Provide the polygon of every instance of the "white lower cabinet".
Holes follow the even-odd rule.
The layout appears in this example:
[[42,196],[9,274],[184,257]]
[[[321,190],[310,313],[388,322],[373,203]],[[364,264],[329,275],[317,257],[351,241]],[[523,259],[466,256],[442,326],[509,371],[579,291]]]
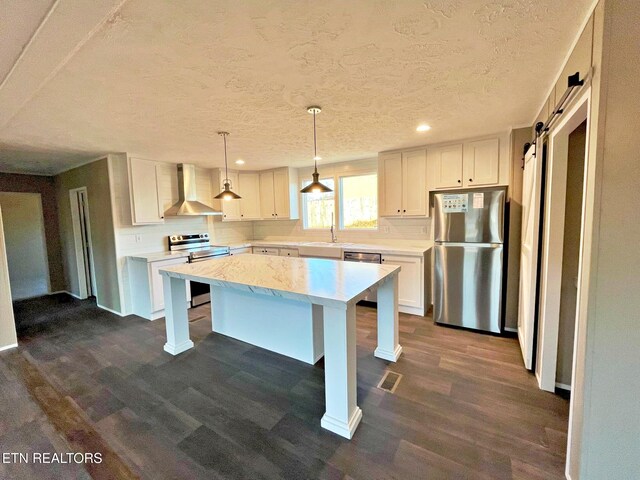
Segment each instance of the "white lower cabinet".
[[230,252],[231,255],[250,254],[252,253],[252,248],[250,247],[242,247],[244,248],[239,248],[231,249]]
[[279,254],[279,249],[277,248],[265,247],[253,247],[253,254],[278,256]]
[[[169,266],[177,265],[187,263],[187,257],[173,258],[149,262],[139,258],[129,257],[127,261],[128,263],[129,281],[132,309],[132,313],[148,320],[153,320],[164,317],[164,301],[163,278],[158,271]],[[187,302],[191,301],[190,285],[187,281]]]
[[423,257],[391,255],[382,255],[382,260],[383,264],[396,265],[400,266],[401,270],[399,274],[398,297],[399,310],[402,312],[420,315],[425,315],[425,275],[426,271]]
[[278,251],[280,256],[297,257],[299,256],[298,250],[296,249],[282,248]]

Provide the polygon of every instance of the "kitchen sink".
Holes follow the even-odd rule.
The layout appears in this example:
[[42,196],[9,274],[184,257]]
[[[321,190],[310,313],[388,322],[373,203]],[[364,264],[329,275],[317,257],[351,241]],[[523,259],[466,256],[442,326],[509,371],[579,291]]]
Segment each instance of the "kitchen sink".
[[306,242],[301,245],[308,246],[333,247],[335,248],[338,247],[342,248],[348,246],[353,245],[353,243],[337,242]]
[[350,243],[314,242],[310,242],[299,245],[298,250],[300,256],[305,257],[318,257],[325,258],[342,259],[343,253],[343,248],[351,244]]

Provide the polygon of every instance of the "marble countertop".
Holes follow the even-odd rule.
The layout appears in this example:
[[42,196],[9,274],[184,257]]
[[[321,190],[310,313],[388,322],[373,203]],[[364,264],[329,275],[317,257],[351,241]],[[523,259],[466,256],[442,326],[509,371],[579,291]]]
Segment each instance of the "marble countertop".
[[416,241],[414,242],[401,240],[397,241],[392,240],[384,243],[371,243],[339,242],[335,243],[327,242],[317,242],[305,240],[292,241],[278,240],[254,240],[230,245],[230,249],[235,249],[253,247],[282,247],[297,248],[303,245],[321,246],[327,248],[338,248],[344,251],[351,251],[371,253],[382,253],[389,254],[421,256],[433,247],[433,241]]
[[128,258],[139,261],[144,261],[150,263],[152,262],[166,260],[174,258],[184,258],[188,257],[188,253],[182,252],[170,252],[166,251],[164,252],[156,252],[152,253],[142,254],[129,255]]
[[[302,245],[310,245],[341,249],[344,251],[354,251],[358,252],[392,254],[400,255],[421,256],[434,246],[432,241],[422,241],[390,240],[383,243],[372,243],[338,242],[334,244],[330,242],[316,242],[302,239],[293,241],[270,239],[264,240],[256,240],[230,244],[231,250],[245,248],[262,247],[298,248]],[[185,257],[189,255],[184,252],[154,252],[150,253],[137,254],[128,256],[131,259],[141,261],[152,262],[165,260],[170,258]]]
[[246,254],[220,258],[196,263],[167,267],[159,270],[162,275],[248,291],[332,306],[349,303],[365,292],[385,281],[391,275],[399,273],[401,267],[392,265],[344,262],[322,259],[284,257]]

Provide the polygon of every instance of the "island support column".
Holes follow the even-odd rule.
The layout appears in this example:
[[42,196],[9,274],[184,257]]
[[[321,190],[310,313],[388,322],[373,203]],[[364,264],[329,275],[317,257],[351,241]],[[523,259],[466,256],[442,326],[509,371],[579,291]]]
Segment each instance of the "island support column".
[[398,360],[403,348],[399,345],[399,324],[398,301],[398,275],[397,273],[390,276],[383,284],[379,286],[377,293],[377,315],[378,345],[374,353],[375,357],[394,362]]
[[193,347],[194,343],[190,340],[189,335],[188,308],[186,290],[186,281],[183,279],[163,275],[163,284],[165,303],[165,318],[167,341],[164,346],[164,350],[172,355],[176,355],[185,351]]
[[362,417],[362,411],[357,405],[356,352],[356,309],[355,305],[346,304],[335,307],[323,306],[324,328],[325,382],[326,412],[320,421],[322,427],[346,438],[351,439]]

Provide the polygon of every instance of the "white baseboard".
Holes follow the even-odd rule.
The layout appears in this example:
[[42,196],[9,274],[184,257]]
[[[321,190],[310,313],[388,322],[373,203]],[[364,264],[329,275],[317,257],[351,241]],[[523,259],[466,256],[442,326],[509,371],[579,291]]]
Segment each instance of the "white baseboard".
[[571,385],[566,384],[557,382],[555,384],[556,387],[564,390],[571,391]]
[[121,317],[125,317],[127,315],[122,314],[122,313],[106,307],[101,305],[98,303],[96,303],[97,307],[119,316]]
[[404,313],[419,316],[425,316],[425,311],[423,308],[406,306],[399,305],[397,310],[401,313]]
[[517,333],[517,328],[509,327],[505,327],[504,330],[510,332]]
[[0,351],[4,351],[10,349],[18,347],[18,344],[16,343],[8,345],[7,345],[3,347],[0,347]]

